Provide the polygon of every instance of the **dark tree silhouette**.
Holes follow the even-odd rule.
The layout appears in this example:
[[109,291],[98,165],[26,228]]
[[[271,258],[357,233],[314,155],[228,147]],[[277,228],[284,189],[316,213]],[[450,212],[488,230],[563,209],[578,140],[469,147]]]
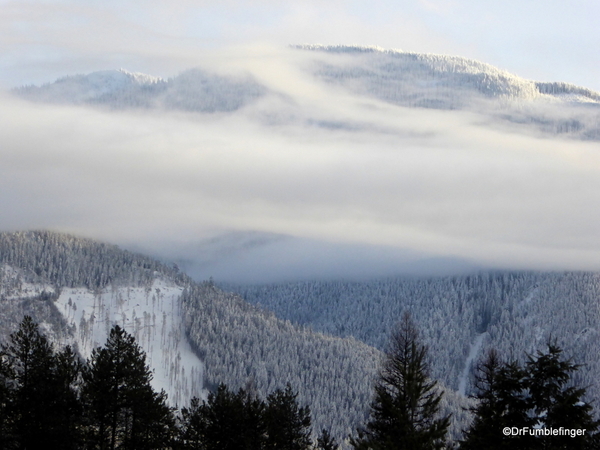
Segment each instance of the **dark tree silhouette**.
[[[9,343],[2,346],[2,376],[4,380],[4,401],[1,407],[11,419],[0,419],[6,429],[5,440],[10,441],[18,448],[42,448],[73,449],[78,447],[81,413],[81,407],[76,391],[81,365],[69,346],[56,355],[47,338],[39,332],[38,326],[30,316],[25,316],[17,331],[11,334]],[[10,448],[8,442],[4,444]]]
[[152,377],[150,370],[145,361],[145,355],[133,337],[116,325],[110,332],[106,345],[93,351],[88,368],[84,373],[83,397],[88,411],[89,429],[88,441],[92,448],[105,449],[152,449],[166,447],[172,438],[174,423],[172,411],[166,404],[166,396],[164,392],[156,393],[150,385]]
[[[547,352],[537,352],[535,356],[528,355],[524,367],[515,361],[507,363],[500,360],[496,352],[492,351],[479,366],[475,397],[479,403],[473,408],[474,419],[460,444],[461,450],[472,450],[484,448],[492,450],[517,449],[531,450],[542,449],[584,449],[599,448],[594,443],[597,439],[598,421],[594,419],[592,406],[583,400],[587,390],[571,385],[571,376],[580,366],[562,358],[562,349],[555,344],[548,344]],[[573,437],[569,434],[548,436],[542,435],[534,435],[528,432],[518,436],[504,436],[502,430],[506,427],[512,427],[533,429],[586,429],[585,434]]]
[[446,435],[450,417],[439,417],[439,405],[442,395],[436,388],[436,382],[430,379],[427,359],[427,348],[420,342],[418,332],[409,314],[405,313],[397,330],[392,334],[391,341],[375,386],[375,397],[371,405],[371,417],[365,428],[358,430],[358,437],[351,440],[352,445],[357,449],[400,449],[405,450],[440,449],[445,446]]
[[297,400],[297,393],[294,393],[290,385],[288,383],[285,389],[278,389],[272,393],[267,397],[266,408],[264,415],[267,437],[265,449],[298,450],[306,450],[310,448],[311,420],[310,410],[308,406],[299,407]]

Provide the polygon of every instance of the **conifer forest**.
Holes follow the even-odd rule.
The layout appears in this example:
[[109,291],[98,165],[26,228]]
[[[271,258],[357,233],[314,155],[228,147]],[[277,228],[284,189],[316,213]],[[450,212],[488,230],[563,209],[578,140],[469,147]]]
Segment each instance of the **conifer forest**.
[[[261,306],[245,302],[269,286],[227,287],[242,292],[242,296],[224,292],[212,282],[195,283],[175,267],[95,241],[50,232],[0,233],[1,276],[0,423],[2,448],[137,449],[199,448],[204,449],[318,449],[349,448],[366,449],[597,448],[599,422],[595,410],[592,360],[564,345],[567,322],[544,335],[536,331],[538,345],[533,351],[513,341],[512,352],[493,342],[494,332],[507,337],[502,317],[512,312],[499,302],[520,297],[530,309],[548,286],[593,297],[592,274],[491,274],[423,280],[386,280],[358,285],[330,284],[272,285],[273,293],[292,288],[308,301],[315,296],[316,289],[339,302],[357,302],[347,310],[364,308],[358,300],[367,291],[373,300],[383,295],[404,299],[394,289],[436,300],[432,292],[446,290],[450,305],[466,312],[475,298],[480,309],[466,313],[472,325],[461,367],[454,381],[445,369],[453,364],[423,317],[424,313],[407,299],[394,325],[381,322],[369,345],[360,341],[353,321],[346,320],[345,337],[333,320],[328,334],[310,328],[299,302],[294,320],[283,320]],[[507,436],[500,433],[505,427],[533,432]],[[425,302],[433,321],[443,310]],[[559,429],[559,436],[536,435],[536,430]],[[583,321],[576,326],[587,328],[581,339],[596,332]],[[512,304],[513,318],[523,309],[519,304]],[[376,309],[368,314],[377,321]]]

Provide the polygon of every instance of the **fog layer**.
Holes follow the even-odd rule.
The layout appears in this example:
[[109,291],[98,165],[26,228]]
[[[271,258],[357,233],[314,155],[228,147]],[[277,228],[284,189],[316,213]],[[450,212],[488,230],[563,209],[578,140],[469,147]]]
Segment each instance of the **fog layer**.
[[[214,248],[208,258],[206,242],[227,241],[226,247],[251,256],[245,269],[239,256],[230,260],[240,273],[251,273],[262,256],[281,261],[276,276],[293,278],[302,271],[293,260],[303,260],[306,267],[322,267],[323,274],[341,275],[331,268],[348,266],[349,252],[358,255],[346,273],[359,273],[361,261],[391,261],[375,273],[388,274],[395,263],[401,272],[413,261],[456,259],[473,265],[531,269],[600,269],[600,151],[599,144],[535,132],[473,112],[412,108],[391,104],[309,77],[294,58],[273,58],[238,64],[268,89],[269,94],[235,111],[219,113],[187,113],[164,109],[121,111],[29,102],[6,95],[0,101],[0,213],[2,230],[49,228],[94,237],[152,251],[176,259],[194,258],[190,249],[199,248],[198,262],[223,261]],[[248,232],[269,237],[267,254],[255,253],[264,244],[250,245],[218,236],[236,236]],[[228,271],[229,282],[237,273]]]

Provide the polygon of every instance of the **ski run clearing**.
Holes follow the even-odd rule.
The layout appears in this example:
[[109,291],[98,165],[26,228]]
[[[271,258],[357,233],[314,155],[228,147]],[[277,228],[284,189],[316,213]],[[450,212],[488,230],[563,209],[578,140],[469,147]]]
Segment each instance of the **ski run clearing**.
[[110,329],[115,325],[119,325],[135,337],[136,341],[146,353],[147,357],[146,361],[153,373],[152,385],[158,391],[164,389],[168,395],[169,403],[180,407],[188,404],[190,398],[194,396],[200,397],[202,393],[203,367],[202,361],[194,354],[185,336],[180,311],[181,287],[156,279],[150,288],[138,287],[109,287],[97,293],[85,288],[64,288],[55,304],[73,330],[73,338],[79,352],[84,358],[89,358],[94,348],[105,345]]

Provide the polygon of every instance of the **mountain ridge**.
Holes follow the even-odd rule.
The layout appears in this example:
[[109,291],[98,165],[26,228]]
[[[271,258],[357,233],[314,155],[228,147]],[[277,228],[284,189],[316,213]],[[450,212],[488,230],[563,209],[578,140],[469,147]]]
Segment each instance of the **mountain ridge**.
[[[337,45],[304,45],[290,46],[290,50],[303,56],[297,67],[308,82],[336,86],[353,95],[370,97],[396,106],[427,109],[472,111],[498,122],[552,134],[587,140],[599,140],[600,93],[587,88],[560,81],[536,81],[523,78],[484,62],[457,56],[418,53],[377,47]],[[103,106],[113,109],[151,109],[205,113],[230,113],[256,106],[260,99],[271,98],[299,107],[281,85],[273,87],[247,69],[226,75],[220,74],[207,67],[197,67],[166,80],[151,76],[123,71],[106,71],[64,78],[41,86],[27,86],[14,89],[13,93],[25,99],[43,102]],[[270,117],[290,115],[276,108],[261,114]],[[308,122],[319,124],[319,120],[308,117]],[[284,120],[295,119],[296,113]]]

